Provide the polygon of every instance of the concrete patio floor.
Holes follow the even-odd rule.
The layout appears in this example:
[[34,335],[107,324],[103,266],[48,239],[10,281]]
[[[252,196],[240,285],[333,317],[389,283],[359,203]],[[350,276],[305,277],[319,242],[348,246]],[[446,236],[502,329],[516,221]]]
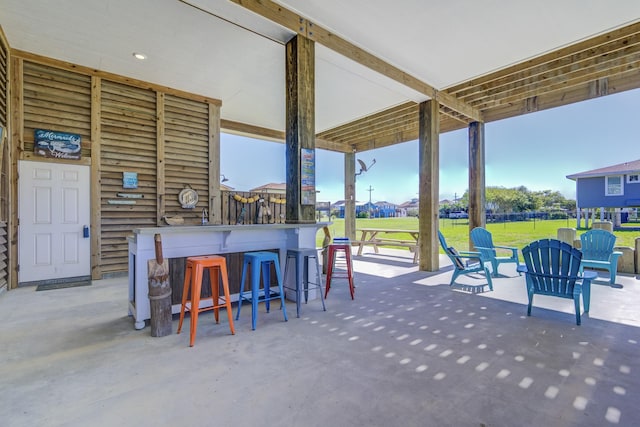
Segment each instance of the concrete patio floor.
[[[16,289],[0,296],[0,312],[4,323],[0,335],[0,426],[14,426],[271,426],[635,426],[640,424],[640,281],[634,276],[620,275],[614,288],[603,279],[592,286],[591,312],[582,316],[582,326],[576,326],[571,300],[536,297],[531,318],[527,317],[524,278],[518,276],[513,266],[503,265],[491,293],[481,285],[483,279],[463,278],[465,286],[448,287],[451,273],[443,256],[439,273],[418,272],[408,251],[387,250],[355,257],[356,299],[351,301],[345,281],[336,281],[329,294],[325,313],[317,299],[302,307],[301,318],[295,317],[295,303],[287,302],[289,321],[284,322],[277,303],[267,315],[261,305],[257,329],[252,332],[250,308],[245,306],[232,337],[223,312],[218,326],[210,313],[201,314],[195,347],[188,347],[188,325],[181,335],[151,338],[149,327],[137,331],[127,313],[127,277],[94,281],[91,286],[36,292],[34,287]],[[174,315],[173,332],[178,328]]]

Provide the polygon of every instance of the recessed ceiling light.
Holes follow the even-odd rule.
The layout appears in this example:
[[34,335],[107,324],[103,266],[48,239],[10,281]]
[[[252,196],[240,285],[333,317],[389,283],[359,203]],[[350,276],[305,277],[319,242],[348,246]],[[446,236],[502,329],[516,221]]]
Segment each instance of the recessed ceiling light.
[[136,59],[143,60],[144,60],[148,57],[145,54],[141,53],[134,52],[133,55]]

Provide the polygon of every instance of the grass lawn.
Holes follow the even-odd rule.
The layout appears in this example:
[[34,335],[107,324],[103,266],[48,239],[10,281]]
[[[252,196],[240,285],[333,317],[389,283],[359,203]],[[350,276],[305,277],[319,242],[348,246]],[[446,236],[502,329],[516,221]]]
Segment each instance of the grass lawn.
[[[567,220],[544,220],[497,223],[487,224],[487,228],[492,234],[493,240],[496,245],[522,248],[532,241],[543,238],[556,238],[558,228],[575,228],[576,224],[574,219]],[[461,250],[466,250],[469,246],[469,230],[468,219],[440,219],[439,227],[446,239],[448,244]],[[404,218],[390,218],[356,219],[356,228],[381,228],[418,230],[418,219],[414,217],[406,217]],[[617,230],[613,232],[617,236],[616,246],[626,246],[635,248],[635,240],[640,237],[640,231],[634,230]],[[332,237],[344,235],[344,219],[335,219],[329,227]],[[316,238],[317,246],[321,247],[324,235],[321,229]],[[409,235],[397,234],[393,238],[412,239]],[[587,229],[578,229],[576,234],[577,238]],[[360,239],[360,232],[356,233],[356,239]]]

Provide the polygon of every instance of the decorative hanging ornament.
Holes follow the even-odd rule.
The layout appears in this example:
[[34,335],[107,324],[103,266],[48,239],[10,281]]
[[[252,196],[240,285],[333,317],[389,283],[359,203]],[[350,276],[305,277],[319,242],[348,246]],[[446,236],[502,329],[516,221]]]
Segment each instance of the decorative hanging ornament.
[[259,196],[252,196],[248,198],[243,197],[237,194],[234,194],[233,196],[234,200],[238,201],[242,203],[253,203],[259,200]]
[[198,193],[187,184],[183,190],[178,194],[178,199],[183,209],[193,209],[196,207],[198,200]]

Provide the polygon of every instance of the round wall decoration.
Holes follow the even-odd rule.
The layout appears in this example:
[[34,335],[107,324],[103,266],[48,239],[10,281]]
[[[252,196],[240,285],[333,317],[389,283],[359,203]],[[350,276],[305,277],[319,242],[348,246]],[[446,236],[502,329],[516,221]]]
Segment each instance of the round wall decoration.
[[188,187],[179,192],[178,199],[183,209],[194,209],[198,201],[198,195],[196,191],[190,187]]

